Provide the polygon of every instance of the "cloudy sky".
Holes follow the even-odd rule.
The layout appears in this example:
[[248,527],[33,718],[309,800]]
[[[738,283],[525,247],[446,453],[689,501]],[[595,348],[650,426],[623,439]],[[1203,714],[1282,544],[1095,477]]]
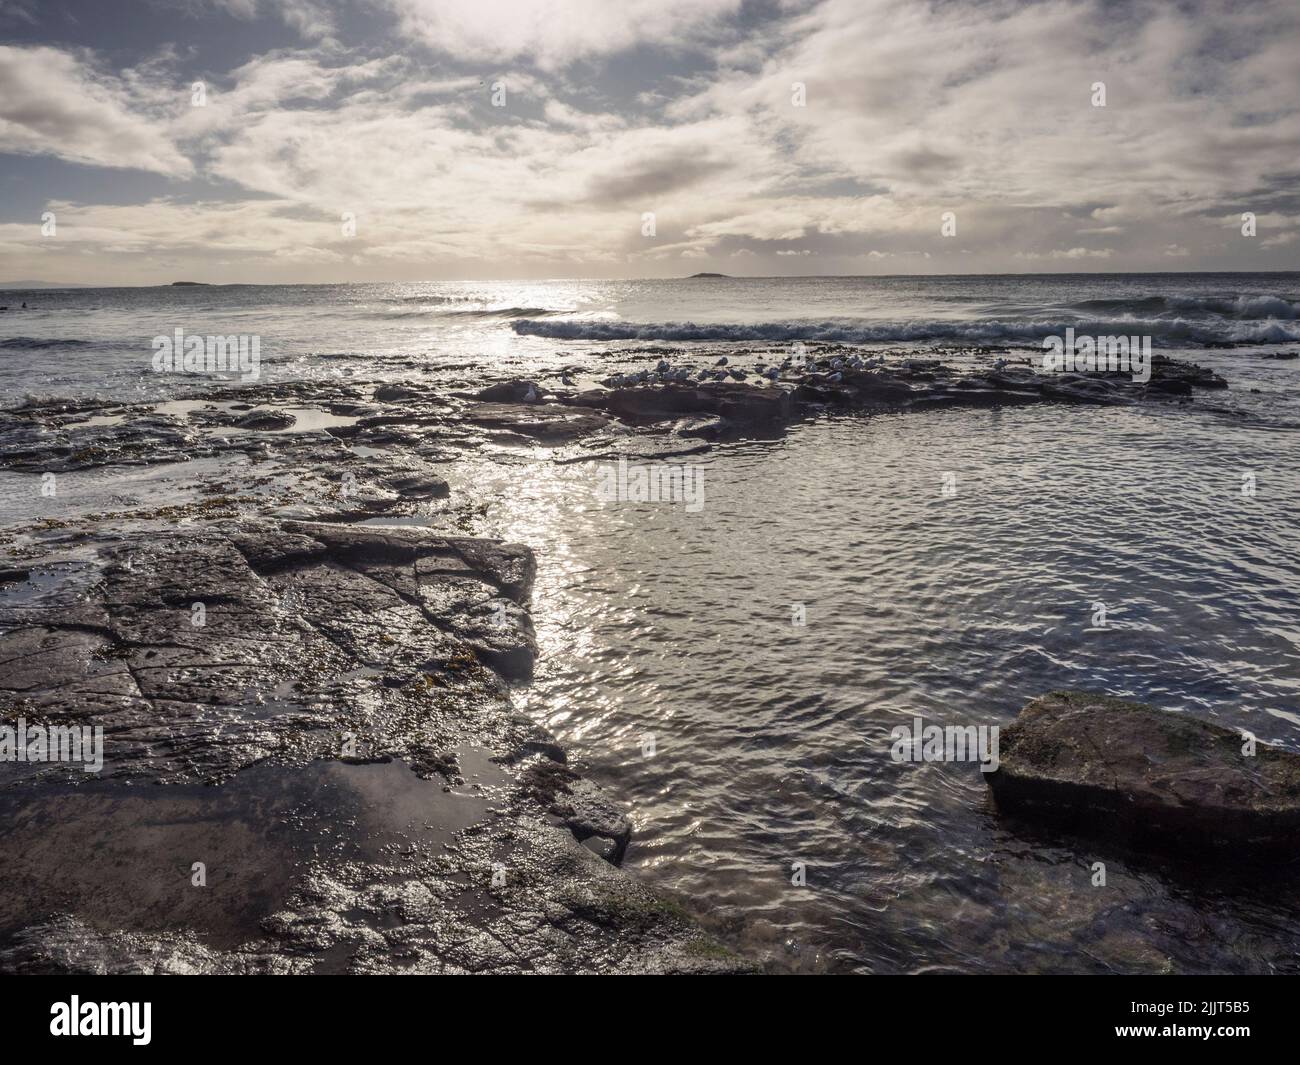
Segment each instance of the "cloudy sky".
[[[223,282],[674,276],[703,270],[762,275],[1300,268],[1300,6],[1293,0],[1250,3],[953,0],[217,0],[0,0],[0,278],[131,284],[187,279]],[[956,235],[941,235],[943,212],[955,213]],[[1256,214],[1257,235],[1242,236],[1245,211]],[[54,213],[54,234],[41,232],[44,213]]]

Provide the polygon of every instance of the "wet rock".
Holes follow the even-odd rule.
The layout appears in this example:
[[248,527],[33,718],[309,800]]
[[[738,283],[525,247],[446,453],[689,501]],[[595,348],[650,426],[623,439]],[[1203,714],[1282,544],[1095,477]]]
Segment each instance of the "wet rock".
[[1258,849],[1300,850],[1300,755],[1259,743],[1246,755],[1243,734],[1184,714],[1084,691],[1053,692],[1030,702],[1000,735],[1000,768],[985,776],[999,811],[1134,845],[1197,851],[1237,852]]
[[[421,531],[299,523],[231,522],[162,541],[143,538],[106,549],[98,599],[59,616],[0,612],[0,711],[105,726],[107,775],[145,775],[163,779],[228,775],[259,758],[310,739],[302,732],[332,721],[339,730],[363,716],[377,747],[408,752],[419,717],[429,729],[429,691],[495,703],[501,699],[501,679],[490,670],[493,659],[509,665],[512,677],[528,672],[522,657],[534,654],[530,625],[520,620],[516,603],[525,597],[534,567],[527,549],[493,542],[431,536]],[[447,613],[428,611],[420,588],[436,587],[454,577],[476,578],[495,597],[509,600],[501,633],[488,629],[476,603],[444,601]],[[384,713],[375,713],[372,691],[386,677],[412,691],[385,698]],[[444,721],[443,746],[454,741],[459,729],[451,718]],[[337,734],[305,742],[304,751],[337,741]],[[375,672],[375,681],[356,680],[358,670]],[[488,649],[486,669],[475,645]]]
[[93,975],[230,975],[306,973],[312,969],[310,959],[216,951],[204,946],[194,932],[156,934],[152,935],[102,929],[76,916],[65,914],[22,928],[0,951],[0,972],[12,975],[88,974]]
[[33,472],[67,472],[111,464],[139,466],[181,461],[216,453],[223,446],[221,441],[203,439],[169,415],[141,414],[119,422],[96,425],[66,424],[48,408],[39,408],[26,415],[0,418],[0,468]]
[[793,416],[792,398],[785,390],[761,387],[728,381],[706,383],[697,387],[677,384],[617,388],[579,393],[572,401],[577,404],[606,410],[620,418],[636,423],[676,420],[686,415],[712,414],[733,423],[749,425],[772,425],[784,423]]
[[413,579],[426,580],[442,575],[466,575],[479,577],[496,587],[502,594],[520,603],[529,595],[536,570],[534,555],[526,546],[465,537],[448,537],[423,528],[359,526],[306,522],[288,522],[283,525],[286,532],[316,540],[323,546],[329,559],[345,563],[414,563]]
[[620,864],[631,836],[631,822],[609,802],[602,792],[565,765],[545,759],[539,759],[527,767],[520,780],[538,802],[565,822],[579,842],[614,864]]
[[1210,370],[1197,364],[1176,360],[1164,355],[1154,355],[1151,360],[1151,383],[1168,387],[1172,382],[1183,382],[1190,386],[1208,389],[1224,389],[1228,387],[1227,381]]
[[537,645],[531,618],[519,605],[507,599],[494,597],[477,603],[468,610],[454,614],[450,630],[473,649],[478,658],[508,680],[522,682],[531,680],[537,653]]
[[255,411],[236,420],[233,424],[238,428],[257,431],[278,431],[290,428],[296,424],[296,416],[283,411],[268,410],[266,411]]
[[891,404],[903,402],[911,397],[913,390],[911,385],[900,377],[879,371],[846,371],[842,378],[844,386],[853,393],[859,402],[877,402]]
[[392,383],[380,385],[376,388],[373,394],[374,399],[379,402],[386,403],[418,400],[423,402],[435,398],[427,388],[419,388],[405,384]]
[[1038,403],[1043,399],[1040,388],[1030,389],[1004,386],[999,382],[986,378],[963,378],[947,383],[938,383],[913,399],[911,406],[917,409],[952,406],[971,407],[997,407]]
[[[525,603],[535,571],[531,553],[523,546],[402,528],[240,519],[118,538],[101,546],[97,574],[59,611],[0,602],[0,718],[104,727],[104,770],[88,779],[79,765],[1,766],[0,971],[12,973],[573,972],[734,972],[749,967],[707,938],[683,911],[615,870],[631,827],[595,786],[572,773],[519,783],[529,759],[564,757],[553,738],[510,706],[503,676],[527,673],[536,649]],[[212,888],[200,892],[188,882],[191,860],[205,861]],[[65,856],[75,847],[83,856],[71,870]]]
[[1042,393],[1045,398],[1067,403],[1105,405],[1125,405],[1135,402],[1137,397],[1127,392],[1117,380],[1101,376],[1065,373],[1057,375],[1050,375],[1045,378],[1042,387]]
[[482,403],[468,410],[463,417],[465,421],[487,429],[510,432],[553,444],[567,443],[601,431],[608,426],[610,420],[606,416],[589,411],[582,411],[558,404]]
[[429,473],[412,473],[386,476],[383,481],[384,485],[406,499],[420,501],[447,497],[450,491],[448,483],[445,479]]
[[535,403],[541,401],[541,390],[535,381],[527,380],[512,380],[491,385],[475,393],[475,398],[483,402],[514,404],[519,403]]

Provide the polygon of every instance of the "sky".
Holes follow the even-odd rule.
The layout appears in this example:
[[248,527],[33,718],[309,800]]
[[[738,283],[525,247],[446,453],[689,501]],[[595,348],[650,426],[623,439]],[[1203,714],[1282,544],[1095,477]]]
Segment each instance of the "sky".
[[453,279],[673,277],[705,270],[740,275],[1300,270],[1300,6],[1293,0],[1236,3],[954,0],[0,0],[0,279],[84,283],[417,281]]

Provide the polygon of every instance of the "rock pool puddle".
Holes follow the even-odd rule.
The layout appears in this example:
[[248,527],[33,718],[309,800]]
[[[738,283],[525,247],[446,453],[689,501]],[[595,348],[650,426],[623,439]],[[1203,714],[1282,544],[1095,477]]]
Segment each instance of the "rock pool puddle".
[[[400,760],[359,764],[322,760],[298,767],[261,763],[218,785],[132,785],[112,779],[75,786],[18,787],[0,793],[0,869],[0,937],[61,913],[73,913],[93,926],[143,933],[196,930],[209,946],[229,948],[262,936],[261,922],[291,903],[294,889],[311,868],[336,869],[350,863],[383,863],[440,852],[461,831],[485,818],[508,775],[474,747],[457,751],[463,783],[449,789],[442,778],[422,779]],[[202,863],[206,886],[197,886],[195,863]]]

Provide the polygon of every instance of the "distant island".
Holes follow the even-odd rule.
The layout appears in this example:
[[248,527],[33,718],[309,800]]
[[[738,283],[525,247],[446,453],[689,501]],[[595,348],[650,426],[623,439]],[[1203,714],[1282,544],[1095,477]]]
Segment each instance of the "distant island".
[[707,272],[702,272],[691,275],[688,279],[707,278],[726,278],[730,276],[721,273]]
[[195,282],[191,281],[175,281],[171,283],[172,287],[201,286],[206,286],[208,283]]

